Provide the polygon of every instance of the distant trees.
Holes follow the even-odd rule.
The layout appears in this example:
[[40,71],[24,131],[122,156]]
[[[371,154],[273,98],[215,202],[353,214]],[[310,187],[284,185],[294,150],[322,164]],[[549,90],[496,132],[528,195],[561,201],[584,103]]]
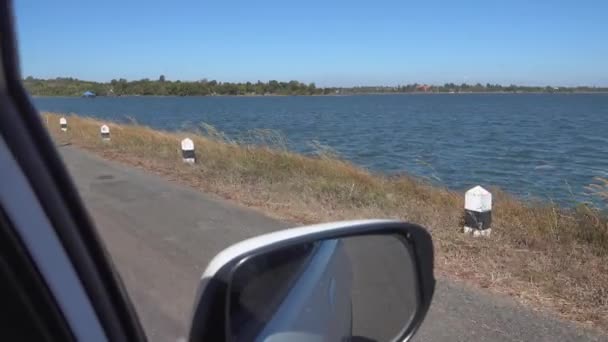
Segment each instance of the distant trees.
[[166,79],[164,75],[160,75],[158,80],[145,79],[129,81],[123,78],[113,79],[108,83],[85,81],[72,78],[38,79],[31,76],[26,77],[23,82],[30,94],[40,96],[80,96],[86,91],[92,91],[101,96],[151,95],[188,96],[237,95],[330,95],[353,94],[388,93],[403,93],[428,92],[432,93],[491,92],[545,92],[549,93],[560,92],[608,92],[608,88],[590,87],[577,87],[573,88],[544,86],[540,87],[511,85],[507,86],[487,83],[483,85],[479,83],[473,85],[449,83],[442,85],[424,85],[416,83],[404,85],[388,86],[327,87],[319,89],[314,82],[307,84],[294,80],[285,83],[277,80],[238,83],[222,82],[204,79],[197,81],[171,81]]
[[323,89],[317,88],[314,83],[306,84],[294,80],[287,82],[281,82],[274,80],[267,82],[257,81],[257,83],[248,82],[244,83],[219,82],[215,80],[209,81],[205,79],[189,82],[167,80],[163,74],[155,81],[146,78],[140,80],[128,81],[124,79],[112,79],[109,83],[84,81],[71,78],[37,79],[30,76],[24,79],[24,84],[32,95],[49,96],[79,96],[87,90],[95,92],[99,96],[151,95],[194,96],[221,95],[304,95],[323,94]]

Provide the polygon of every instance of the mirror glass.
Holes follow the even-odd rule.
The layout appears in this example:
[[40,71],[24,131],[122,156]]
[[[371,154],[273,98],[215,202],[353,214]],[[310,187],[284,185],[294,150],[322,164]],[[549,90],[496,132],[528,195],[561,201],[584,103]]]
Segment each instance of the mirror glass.
[[230,281],[227,303],[228,313],[227,331],[232,341],[390,341],[399,336],[411,322],[418,308],[419,289],[414,257],[408,242],[400,236],[386,235],[365,235],[303,243],[258,254],[241,260],[234,269]]

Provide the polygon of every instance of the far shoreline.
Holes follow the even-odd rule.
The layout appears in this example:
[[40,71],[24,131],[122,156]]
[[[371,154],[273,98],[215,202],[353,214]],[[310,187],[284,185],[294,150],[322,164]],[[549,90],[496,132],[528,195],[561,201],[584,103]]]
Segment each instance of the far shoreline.
[[[419,92],[397,93],[357,93],[335,94],[322,94],[300,95],[288,95],[280,94],[258,95],[253,94],[235,95],[152,95],[135,95],[107,96],[99,95],[89,99],[93,99],[99,97],[103,98],[140,97],[144,97],[148,98],[155,97],[178,98],[182,97],[186,98],[201,97],[232,97],[255,98],[284,97],[339,97],[380,95],[385,96],[396,96],[411,95],[415,96],[436,95],[496,95],[524,95],[528,94],[533,95],[586,95],[599,94],[603,95],[608,94],[608,91],[581,91],[577,92],[457,92],[453,93],[441,92]],[[29,95],[33,98],[83,98],[85,97],[74,95]]]

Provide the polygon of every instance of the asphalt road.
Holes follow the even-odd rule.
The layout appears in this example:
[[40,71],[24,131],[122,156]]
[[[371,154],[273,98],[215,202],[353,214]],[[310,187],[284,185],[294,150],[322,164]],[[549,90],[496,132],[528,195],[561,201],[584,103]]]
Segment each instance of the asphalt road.
[[[243,239],[291,225],[267,217],[258,212],[175,183],[134,168],[111,162],[69,146],[59,148],[66,163],[125,283],[150,341],[174,341],[186,335],[195,292],[200,276],[207,264],[215,254],[231,244]],[[608,341],[608,336],[601,336],[594,332],[528,309],[505,297],[467,288],[443,279],[439,279],[436,294],[430,311],[415,341]]]

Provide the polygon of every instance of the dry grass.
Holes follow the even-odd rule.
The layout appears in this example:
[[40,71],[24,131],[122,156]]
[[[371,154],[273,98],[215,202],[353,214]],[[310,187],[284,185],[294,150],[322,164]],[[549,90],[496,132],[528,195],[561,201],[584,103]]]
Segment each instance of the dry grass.
[[600,177],[596,177],[594,183],[590,184],[587,188],[589,194],[597,198],[601,199],[605,206],[608,207],[608,178]]
[[[45,117],[50,124],[49,130],[58,142],[69,142],[109,158],[147,169],[186,184],[262,210],[278,218],[304,223],[345,219],[378,217],[403,219],[425,225],[432,233],[437,251],[436,265],[438,273],[480,287],[507,294],[535,308],[551,311],[567,319],[608,330],[608,218],[598,210],[584,206],[567,210],[545,203],[523,203],[496,189],[492,189],[494,197],[493,231],[490,239],[474,239],[460,233],[463,222],[463,195],[406,176],[388,177],[373,174],[335,158],[322,147],[317,158],[307,157],[289,152],[284,147],[284,140],[264,131],[257,132],[267,136],[273,147],[262,147],[226,141],[224,136],[210,127],[205,127],[206,135],[162,132],[134,124],[122,125],[110,123],[112,142],[102,142],[99,135],[100,120],[68,115],[69,132],[60,132],[57,124],[59,115],[46,113]],[[200,162],[193,166],[181,163],[179,142],[185,135],[193,139]]]

